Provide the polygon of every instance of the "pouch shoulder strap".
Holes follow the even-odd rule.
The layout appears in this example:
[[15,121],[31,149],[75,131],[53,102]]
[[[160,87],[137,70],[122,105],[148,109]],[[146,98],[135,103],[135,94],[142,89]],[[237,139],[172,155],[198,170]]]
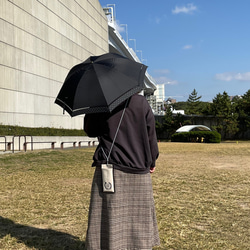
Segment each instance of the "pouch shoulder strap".
[[107,164],[108,164],[111,153],[112,150],[117,136],[121,123],[125,113],[126,108],[128,103],[128,99],[127,98],[125,105],[125,106],[122,113],[119,123],[117,127],[117,128],[112,144],[110,148],[110,150],[108,156],[106,154],[103,148],[101,147],[102,150],[107,160]]

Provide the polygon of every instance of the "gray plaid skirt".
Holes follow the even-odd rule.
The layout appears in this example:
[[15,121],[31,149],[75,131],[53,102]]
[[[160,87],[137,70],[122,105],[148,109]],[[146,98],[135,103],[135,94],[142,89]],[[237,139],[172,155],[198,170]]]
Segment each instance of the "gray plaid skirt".
[[89,212],[89,217],[87,234],[86,239],[86,250],[147,250],[152,249],[152,247],[160,244],[155,211],[151,178],[150,174],[134,174],[126,173],[114,169],[115,193],[102,193],[102,185],[101,168],[97,166],[95,172],[93,179]]

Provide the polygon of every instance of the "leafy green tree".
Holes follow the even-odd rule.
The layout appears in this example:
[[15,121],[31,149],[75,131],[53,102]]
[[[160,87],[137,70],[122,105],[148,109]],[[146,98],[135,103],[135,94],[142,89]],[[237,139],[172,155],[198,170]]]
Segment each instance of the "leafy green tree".
[[174,116],[172,128],[173,133],[179,128],[182,126],[187,125],[191,125],[191,121],[189,120],[184,120],[184,118],[182,114],[178,113]]
[[157,136],[159,139],[162,138],[166,138],[168,139],[170,137],[171,131],[170,132],[173,123],[173,119],[172,112],[170,106],[167,105],[165,108],[166,108],[166,112],[161,122],[157,121],[156,122],[156,130]]
[[173,123],[173,117],[172,112],[170,107],[168,107],[167,106],[166,111],[163,122],[163,126],[165,130],[171,128],[171,127]]
[[250,117],[250,88],[242,97],[242,101],[241,105],[244,112],[246,116]]
[[207,102],[203,102],[202,105],[202,110],[201,111],[202,115],[209,116],[207,115],[212,115],[212,109],[211,111],[212,107],[212,103]]
[[187,106],[187,102],[177,102],[172,104],[173,109],[178,110],[185,110],[186,112]]
[[176,130],[185,124],[184,120],[183,115],[179,114],[173,115],[172,111],[171,106],[167,105],[166,108],[166,112],[163,118],[161,123],[157,121],[156,122],[156,128],[157,136],[160,140],[160,138],[169,139],[171,138],[172,134],[174,134]]
[[224,90],[223,94],[218,93],[214,99],[213,98],[212,110],[212,114],[218,117],[225,117],[230,116],[231,112],[231,102],[229,97],[227,93]]
[[171,136],[175,131],[174,127],[173,129],[174,120],[171,108],[170,107],[166,107],[166,111],[163,121],[162,127],[166,137],[169,139]]
[[217,121],[217,125],[213,127],[217,131],[221,134],[222,134],[225,139],[229,139],[235,136],[235,134],[239,131],[238,124],[238,115],[235,111],[235,107],[231,102],[229,96],[224,90],[223,94],[217,94],[217,95],[213,100],[211,107],[212,114],[218,118]]
[[241,129],[243,133],[250,129],[250,89],[241,97],[243,98],[237,97],[233,99],[236,107],[236,111],[239,115],[239,117],[238,119],[241,126]]
[[162,125],[159,121],[156,121],[155,123],[155,127],[158,140],[159,139],[162,137],[163,130]]
[[187,108],[186,113],[189,114],[200,114],[201,112],[201,102],[200,100],[202,96],[198,96],[198,94],[196,90],[194,89],[191,94],[190,94],[188,99],[187,102]]

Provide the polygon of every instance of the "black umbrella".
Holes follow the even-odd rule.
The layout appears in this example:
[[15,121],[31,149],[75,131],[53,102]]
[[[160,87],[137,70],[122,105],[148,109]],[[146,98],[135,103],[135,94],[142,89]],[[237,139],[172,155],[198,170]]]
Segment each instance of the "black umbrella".
[[144,79],[147,66],[144,65],[131,60],[118,54],[109,53],[99,56],[92,56],[82,63],[75,66],[70,70],[60,91],[55,101],[59,105],[69,113],[72,117],[81,114],[105,112],[110,112],[125,100],[134,94],[141,91],[144,87]]

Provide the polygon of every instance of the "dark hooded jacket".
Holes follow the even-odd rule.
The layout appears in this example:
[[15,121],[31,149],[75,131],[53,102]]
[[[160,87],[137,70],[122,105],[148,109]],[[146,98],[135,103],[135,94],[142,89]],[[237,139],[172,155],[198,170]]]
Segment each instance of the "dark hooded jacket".
[[[117,169],[129,173],[141,174],[148,173],[151,168],[155,167],[155,162],[159,155],[155,127],[155,120],[150,106],[144,96],[138,95],[134,95],[129,100],[113,147],[110,155],[109,162],[111,164]],[[92,166],[99,166],[103,163],[107,162],[106,156],[108,156],[119,123],[125,106],[124,102],[111,113],[89,114],[85,115],[84,122],[84,129],[89,137],[99,137],[99,143],[93,157],[94,162],[93,162]]]

